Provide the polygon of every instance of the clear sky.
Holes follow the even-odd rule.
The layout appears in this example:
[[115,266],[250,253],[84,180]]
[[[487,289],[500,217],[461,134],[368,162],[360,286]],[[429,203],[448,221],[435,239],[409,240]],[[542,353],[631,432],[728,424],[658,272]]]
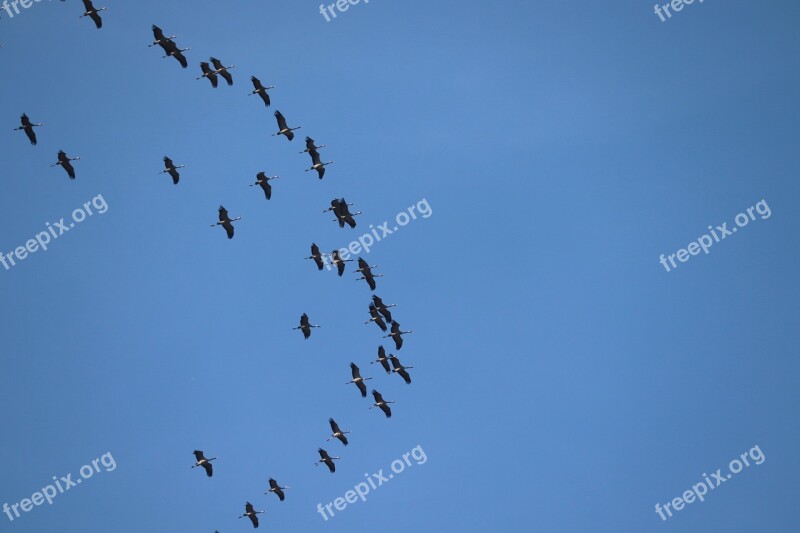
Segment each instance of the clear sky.
[[[100,194],[107,207],[0,274],[2,327],[0,503],[15,504],[109,451],[117,464],[11,521],[0,513],[0,532],[226,532],[251,529],[239,516],[247,499],[261,511],[262,528],[273,531],[479,532],[785,532],[797,530],[798,424],[798,205],[800,49],[796,1],[696,1],[662,23],[648,1],[405,2],[378,0],[357,4],[327,23],[314,1],[98,1],[106,25],[96,31],[77,0],[43,1],[0,21],[1,250],[5,255]],[[342,279],[304,259],[313,241],[330,252],[424,200],[432,211],[375,244],[365,259],[379,266],[378,291],[409,335],[398,353],[367,320],[370,291],[349,262]],[[765,457],[663,522],[653,507],[671,501],[756,445]],[[658,260],[679,250],[763,199],[771,211],[668,272]],[[427,457],[327,520],[316,511],[419,445]],[[389,421],[348,382],[351,360],[394,405]],[[154,22],[189,50],[187,70],[149,45]],[[371,364],[380,343],[413,368],[411,385]],[[233,65],[234,87],[194,80],[210,55]],[[357,229],[341,229],[322,210],[342,195],[360,212]],[[301,151],[305,134],[326,145],[321,157],[335,161],[320,182]],[[22,112],[43,123],[36,148],[14,129]],[[215,223],[219,203],[241,218],[231,242]],[[270,110],[249,94],[251,74],[274,86]],[[213,479],[191,467],[195,448],[217,457]],[[278,176],[270,202],[250,184],[261,170]],[[274,136],[276,108],[299,130],[293,142]],[[164,154],[185,165],[178,187],[160,172]],[[60,148],[77,157],[75,182],[53,164]],[[330,416],[351,432],[349,446],[326,441]],[[319,445],[341,458],[334,475],[314,465]],[[269,476],[290,487],[285,502],[264,493]],[[318,325],[308,341],[293,329],[303,311]]]

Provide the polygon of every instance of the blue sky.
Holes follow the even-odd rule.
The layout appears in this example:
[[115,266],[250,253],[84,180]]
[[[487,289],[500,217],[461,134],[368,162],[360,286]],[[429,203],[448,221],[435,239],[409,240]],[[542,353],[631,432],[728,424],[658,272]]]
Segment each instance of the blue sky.
[[[313,1],[107,2],[102,31],[83,18],[80,1],[44,1],[0,22],[2,177],[0,251],[7,254],[99,194],[109,206],[7,271],[0,266],[3,336],[0,396],[4,403],[0,503],[13,504],[109,451],[118,465],[11,522],[0,513],[0,531],[243,532],[250,525],[236,518],[247,499],[263,510],[262,527],[276,531],[471,531],[624,532],[789,531],[798,528],[792,511],[798,471],[797,284],[799,63],[796,2],[695,2],[662,24],[649,2],[361,2],[327,23]],[[417,219],[376,245],[365,258],[382,272],[377,291],[410,334],[398,357],[413,368],[410,386],[368,364],[385,338],[366,321],[370,292],[349,264],[344,278],[316,270],[306,258],[311,241],[330,252],[425,198],[433,216]],[[766,458],[664,522],[653,511],[757,444]],[[668,273],[657,261],[764,199],[773,212]],[[316,510],[419,445],[428,457],[326,522]],[[347,382],[352,360],[394,406],[388,421]],[[212,55],[235,66],[233,88],[197,80],[198,63]],[[154,22],[189,50],[187,70],[149,45]],[[327,145],[322,158],[335,160],[322,182],[309,172],[301,140],[306,134]],[[361,211],[358,228],[340,230],[322,210],[340,195]],[[219,203],[242,218],[231,241],[213,224]],[[219,457],[212,480],[190,467],[194,448]],[[251,74],[272,86],[272,109],[247,96]],[[22,112],[44,125],[35,148],[15,128]],[[274,137],[276,108],[301,129],[293,142]],[[260,170],[279,175],[270,203],[250,184]],[[334,475],[313,465],[319,445],[342,457]],[[186,166],[178,186],[159,173],[165,153]],[[326,441],[330,416],[351,432],[349,447]],[[59,149],[78,157],[75,182],[53,164]],[[304,311],[321,327],[306,341],[293,328]],[[284,502],[263,494],[270,476],[291,487]]]

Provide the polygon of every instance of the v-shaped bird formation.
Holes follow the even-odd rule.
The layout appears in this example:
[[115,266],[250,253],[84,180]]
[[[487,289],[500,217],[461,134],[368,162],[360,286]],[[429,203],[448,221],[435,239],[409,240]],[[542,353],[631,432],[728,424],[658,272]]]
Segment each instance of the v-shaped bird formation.
[[[385,304],[379,296],[373,294],[368,306],[369,318],[364,324],[375,323],[384,334],[384,338],[391,338],[397,351],[403,347],[403,336],[413,332],[402,330],[390,309],[397,304]],[[191,48],[181,48],[175,43],[176,35],[167,36],[159,26],[152,25],[153,40],[148,46],[162,48],[165,58],[175,58],[183,69],[189,67],[185,53]],[[218,88],[220,77],[229,86],[234,86],[234,78],[230,71],[235,68],[212,56],[209,60],[199,62],[201,75],[196,80],[207,79],[213,88]],[[406,384],[411,384],[410,366],[403,365],[395,354],[388,354],[382,345],[378,347],[378,358],[368,363],[379,363],[388,375],[398,374]],[[353,205],[342,197],[333,199],[324,213],[332,212],[340,228],[358,226],[355,217],[362,213],[349,210]],[[327,260],[335,267],[339,277],[343,276],[346,263],[353,259],[342,259],[339,251],[335,250],[329,254],[322,252],[316,243],[312,243],[309,259],[313,260],[318,271],[322,271]],[[319,145],[308,135],[305,139],[305,148],[300,154],[308,153],[312,164],[304,171],[316,171],[319,181],[325,177],[327,168],[333,161],[323,161],[319,151],[328,145]],[[360,276],[356,280],[365,280],[371,291],[376,291],[376,279],[384,275],[373,272],[377,267],[360,257],[356,260],[358,267],[354,272]],[[227,208],[219,204],[217,221],[211,227],[222,226],[229,240],[235,237],[234,223],[243,220],[242,216],[231,217]],[[345,384],[357,386],[360,398],[368,398],[367,382],[376,378],[362,376],[359,366],[350,361],[350,380]],[[20,119],[20,126],[13,131],[23,131],[31,145],[36,146],[40,143],[35,128],[43,127],[44,123],[34,123],[24,112]],[[290,143],[301,126],[291,127],[282,113],[276,110],[274,114],[278,129],[272,136],[284,136]],[[76,170],[72,163],[81,160],[81,157],[71,157],[63,150],[59,150],[53,167],[61,166],[71,180],[76,180]],[[175,186],[181,183],[180,169],[188,168],[183,164],[177,164],[168,156],[163,156],[163,168],[158,174],[168,174]],[[272,104],[269,91],[276,86],[264,86],[257,76],[250,76],[253,88],[249,95],[258,95],[268,109]],[[379,408],[387,419],[392,417],[392,400],[387,400],[374,387],[371,391],[373,401],[368,409]],[[98,29],[104,28],[101,15],[107,8],[95,8],[91,0],[83,0],[84,12],[80,18],[89,17]],[[259,171],[252,186],[259,186],[268,202],[272,199],[272,182],[280,176],[268,176],[265,171]],[[207,478],[213,478],[214,470],[212,463],[217,457],[206,458],[203,450],[194,450],[195,463],[192,468],[198,467],[204,470]],[[333,417],[328,417],[331,432],[326,441],[337,440],[344,446],[348,446],[350,430],[342,430]],[[298,326],[292,329],[300,330],[305,340],[311,339],[313,330],[322,327],[313,323],[305,311],[300,317]],[[336,471],[335,462],[343,458],[330,455],[325,449],[318,447],[319,458],[314,465],[324,464],[332,474]],[[259,527],[258,515],[264,513],[247,500],[244,512],[239,518],[248,518],[255,529]],[[290,487],[282,486],[273,478],[268,478],[269,487],[265,494],[274,493],[282,503],[285,499],[285,491]]]

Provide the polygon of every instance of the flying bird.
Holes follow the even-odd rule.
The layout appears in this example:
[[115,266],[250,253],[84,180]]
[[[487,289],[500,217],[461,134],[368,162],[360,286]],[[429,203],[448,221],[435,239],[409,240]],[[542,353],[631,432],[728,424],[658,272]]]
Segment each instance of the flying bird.
[[174,57],[178,61],[183,68],[188,68],[188,62],[186,57],[181,53],[191,49],[189,48],[184,48],[182,49],[177,46],[175,42],[170,39],[168,39],[160,44],[166,54],[163,58]]
[[357,224],[353,216],[361,214],[361,212],[351,213],[348,207],[354,204],[348,204],[344,198],[338,199],[334,198],[330,203],[331,206],[322,212],[332,211],[335,215],[337,219],[333,219],[338,222],[340,228],[344,228],[345,223],[349,225],[351,228],[355,228]]
[[215,73],[223,77],[229,86],[233,86],[233,79],[231,75],[228,71],[236,66],[234,65],[228,66],[224,66],[220,60],[213,57],[211,57],[210,60],[214,67]]
[[319,328],[319,325],[314,325],[310,324],[309,318],[306,313],[302,313],[300,320],[300,326],[293,328],[294,330],[300,329],[303,334],[305,339],[309,338],[311,334],[311,328]]
[[224,228],[226,232],[229,239],[232,239],[234,236],[234,225],[231,223],[242,219],[239,217],[232,219],[229,217],[228,212],[221,204],[218,210],[219,218],[219,222],[211,225],[213,227],[220,225]]
[[322,144],[324,145],[317,146],[315,145],[315,141],[311,137],[307,136],[305,140],[306,144],[306,149],[298,153],[304,153],[309,152],[313,150],[315,151],[327,146],[327,145]]
[[321,458],[320,461],[315,462],[315,466],[323,462],[329,469],[331,473],[335,473],[335,467],[334,460],[342,459],[339,457],[331,457],[325,449],[319,448],[318,452]]
[[365,324],[369,324],[370,322],[374,322],[383,332],[387,331],[387,326],[378,310],[374,304],[370,302],[369,307],[369,311],[371,316],[370,320],[366,321]]
[[411,380],[410,376],[406,370],[414,368],[409,366],[404,366],[396,356],[390,355],[390,360],[393,367],[392,372],[399,374],[402,377],[406,384],[411,384]]
[[43,126],[42,122],[37,124],[32,123],[27,115],[23,113],[20,119],[21,124],[22,125],[14,130],[15,131],[23,130],[30,141],[31,145],[37,145],[37,138],[35,132],[33,128]]
[[312,259],[317,266],[318,270],[323,270],[324,264],[324,254],[321,253],[319,247],[314,243],[312,243],[311,248],[311,256],[305,258],[308,259]]
[[209,80],[213,88],[217,88],[218,84],[218,80],[217,73],[211,69],[209,63],[205,62],[201,62],[200,64],[203,74],[199,77],[195,79],[199,80],[205,78]]
[[397,305],[395,304],[387,305],[383,302],[381,298],[374,294],[372,297],[373,302],[380,313],[383,315],[387,322],[391,323],[393,321],[391,313],[388,309]]
[[317,171],[319,179],[323,179],[325,172],[325,166],[333,163],[335,161],[330,161],[323,163],[320,158],[318,151],[314,149],[308,151],[312,159],[312,166],[305,171],[315,170]]
[[372,268],[377,268],[379,265],[374,265],[370,266],[363,258],[359,258],[358,261],[359,268],[355,271],[361,273],[363,277],[357,278],[357,281],[362,279],[366,280],[371,290],[374,291],[376,288],[375,277],[384,277],[380,274],[377,275],[372,273]]
[[259,520],[257,515],[266,512],[264,511],[255,511],[253,506],[250,502],[246,502],[245,513],[238,518],[247,517],[251,520],[254,528],[259,528]]
[[160,174],[167,173],[170,175],[175,185],[179,184],[180,175],[177,170],[185,167],[185,165],[175,166],[172,160],[168,156],[164,156],[163,160],[164,162],[165,170],[161,171]]
[[413,333],[413,331],[401,331],[399,323],[396,321],[392,321],[391,331],[389,335],[384,336],[384,338],[390,337],[394,340],[397,350],[401,349],[403,344],[402,335],[407,334]]
[[362,397],[367,397],[367,391],[366,386],[364,382],[373,378],[361,378],[359,367],[352,362],[350,364],[352,379],[351,381],[346,382],[346,384],[354,383],[360,391]]
[[261,97],[266,107],[270,107],[271,103],[269,95],[267,91],[270,89],[275,88],[275,86],[264,87],[260,80],[256,76],[251,76],[251,81],[255,89],[249,95],[257,94]]
[[217,457],[213,457],[209,459],[205,459],[203,451],[195,450],[193,453],[196,459],[196,463],[191,468],[202,467],[206,471],[207,477],[212,477],[213,471],[211,461],[217,459]]
[[337,267],[338,276],[342,276],[345,270],[345,263],[354,261],[351,259],[345,260],[340,258],[340,254],[338,250],[334,250],[331,254],[331,261],[333,265]]
[[388,375],[391,373],[391,369],[389,365],[389,360],[387,359],[385,350],[383,346],[378,346],[378,359],[370,362],[369,364],[380,363]]
[[264,192],[266,199],[270,201],[272,193],[272,188],[268,181],[275,179],[279,179],[279,176],[271,176],[273,177],[266,176],[265,172],[262,171],[257,174],[257,181],[249,186],[254,186],[259,185]]
[[281,487],[274,478],[269,478],[269,482],[270,488],[265,494],[274,493],[278,496],[280,501],[284,501],[285,497],[283,490],[289,489],[291,487]]
[[108,9],[105,7],[98,9],[94,7],[91,0],[83,0],[85,10],[84,14],[80,18],[86,17],[90,17],[94,22],[98,30],[102,27],[103,22],[99,14],[99,12],[103,11]]
[[70,162],[82,159],[80,157],[70,158],[63,150],[58,152],[58,162],[50,166],[52,167],[57,166],[61,166],[67,173],[70,179],[76,179],[74,168]]
[[372,392],[375,402],[370,408],[377,407],[381,409],[387,418],[391,418],[391,410],[388,404],[396,403],[393,401],[385,401],[382,396],[377,390],[373,389]]
[[329,423],[332,431],[332,435],[326,440],[329,441],[334,438],[339,439],[346,447],[348,444],[348,440],[346,436],[350,431],[341,431],[338,425],[333,418],[329,418]]
[[294,135],[293,131],[301,128],[302,127],[289,128],[283,115],[279,111],[275,111],[274,116],[276,117],[279,130],[277,133],[272,134],[272,136],[283,135],[290,141],[294,139]]
[[154,40],[148,47],[159,45],[166,51],[168,44],[168,42],[177,37],[175,34],[169,37],[165,37],[162,29],[156,25],[152,25],[152,29],[154,37]]

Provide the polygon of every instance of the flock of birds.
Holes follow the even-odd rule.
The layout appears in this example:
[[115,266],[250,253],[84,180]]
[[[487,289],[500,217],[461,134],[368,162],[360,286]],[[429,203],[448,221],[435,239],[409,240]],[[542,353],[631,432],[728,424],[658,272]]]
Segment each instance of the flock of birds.
[[[374,323],[384,332],[389,332],[382,338],[392,338],[398,351],[403,347],[403,335],[413,332],[402,330],[390,311],[396,304],[385,304],[379,296],[373,295],[369,306],[369,319],[364,324]],[[176,36],[165,36],[161,28],[152,25],[154,40],[149,46],[160,46],[167,57],[174,57],[184,69],[188,67],[188,62],[184,54],[190,48],[179,48],[174,40]],[[218,85],[218,77],[222,77],[230,87],[235,83],[230,72],[234,65],[226,66],[219,60],[212,57],[209,62],[200,62],[202,75],[196,79],[207,78],[215,89]],[[394,354],[387,355],[382,344],[378,349],[378,357],[369,364],[379,363],[388,375],[397,373],[406,383],[411,385],[410,366],[404,366]],[[362,213],[351,213],[349,204],[343,197],[331,200],[331,205],[323,213],[332,212],[340,227],[356,228],[355,216]],[[336,268],[339,277],[345,272],[345,263],[353,261],[340,258],[337,249],[330,254],[323,253],[316,244],[312,243],[310,256],[319,271],[323,270],[326,256]],[[334,161],[322,162],[318,150],[327,145],[317,146],[311,137],[306,137],[306,149],[301,152],[310,154],[312,165],[305,171],[316,171],[320,180],[325,176],[325,167]],[[370,265],[362,258],[358,258],[356,271],[366,281],[371,291],[376,290],[376,278],[382,276],[371,271],[378,265]],[[242,217],[230,218],[226,207],[220,206],[218,212],[218,221],[211,227],[222,226],[231,240],[235,234],[233,223]],[[358,366],[351,361],[350,366],[352,380],[345,383],[355,385],[364,399],[368,394],[366,382],[373,377],[362,377]],[[38,142],[34,128],[45,126],[41,123],[34,123],[24,114],[20,118],[21,124],[15,131],[24,131],[33,146]],[[75,169],[71,163],[81,157],[70,157],[61,149],[58,153],[58,161],[51,166],[61,166],[67,173],[70,179],[76,179]],[[369,409],[376,407],[382,411],[386,418],[391,418],[393,400],[385,400],[379,391],[372,389],[374,402]],[[217,457],[206,458],[202,450],[194,450],[195,462],[192,468],[202,467],[210,479],[213,475],[212,463]],[[291,142],[298,127],[290,128],[280,111],[274,111],[279,130],[272,136],[283,135]],[[271,199],[272,188],[269,182],[278,178],[259,171],[252,186],[260,186],[267,200]],[[177,165],[166,155],[163,159],[164,170],[160,172],[168,174],[176,186],[180,180],[179,171],[186,165]],[[249,95],[259,94],[266,107],[270,107],[271,101],[268,90],[276,87],[266,87],[253,75],[251,79],[254,89]],[[334,418],[329,418],[331,434],[327,441],[338,440],[346,447],[349,442],[346,435],[351,431],[342,431]],[[100,13],[108,8],[95,9],[90,0],[83,0],[85,11],[84,16],[92,19],[98,29],[103,26]],[[325,449],[318,447],[319,460],[314,465],[325,464],[332,474],[336,469],[334,461],[342,457],[331,456]],[[292,329],[300,330],[306,340],[310,338],[312,329],[321,327],[312,323],[305,312],[300,318],[299,326]],[[245,511],[239,518],[249,518],[254,528],[259,527],[258,515],[265,512],[254,508],[253,504],[248,501],[245,505]],[[274,478],[268,478],[269,488],[264,494],[273,493],[283,502],[288,486],[281,486]]]

